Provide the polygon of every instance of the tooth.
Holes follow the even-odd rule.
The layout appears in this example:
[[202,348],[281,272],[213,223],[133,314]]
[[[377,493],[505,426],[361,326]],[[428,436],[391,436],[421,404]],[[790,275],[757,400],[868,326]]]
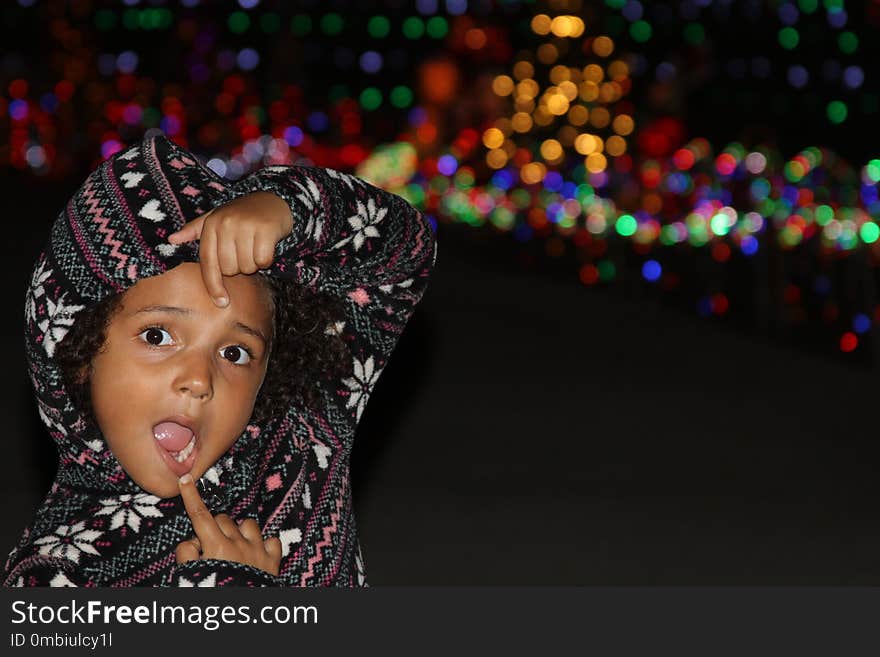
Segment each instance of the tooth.
[[187,459],[192,452],[194,448],[195,442],[195,436],[193,436],[188,444],[174,457],[177,462],[181,463]]

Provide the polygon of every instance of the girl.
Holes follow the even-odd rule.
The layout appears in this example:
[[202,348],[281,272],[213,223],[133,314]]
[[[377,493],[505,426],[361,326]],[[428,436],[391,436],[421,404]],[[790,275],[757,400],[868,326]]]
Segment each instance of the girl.
[[159,135],[110,158],[88,177],[52,227],[50,241],[38,258],[27,295],[25,317],[27,359],[41,417],[57,445],[60,458],[55,483],[5,564],[6,586],[367,586],[350,495],[349,460],[354,433],[373,387],[426,286],[436,258],[436,242],[426,218],[400,198],[330,169],[270,166],[231,184],[166,138]]

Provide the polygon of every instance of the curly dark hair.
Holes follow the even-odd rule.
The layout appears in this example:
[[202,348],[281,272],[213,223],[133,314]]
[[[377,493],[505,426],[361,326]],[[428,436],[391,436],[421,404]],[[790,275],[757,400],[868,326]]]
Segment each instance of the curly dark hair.
[[[342,302],[335,297],[313,291],[293,281],[257,275],[270,294],[273,317],[273,326],[269,341],[269,360],[265,379],[255,402],[252,418],[257,421],[267,420],[277,411],[297,402],[307,405],[318,404],[317,382],[341,376],[348,364],[349,351],[341,335],[335,332],[325,333],[326,329],[344,318]],[[113,317],[122,307],[125,292],[121,292],[105,299],[80,313],[70,329],[56,348],[55,357],[70,396],[80,410],[92,414],[89,373],[92,361],[106,341],[106,331]]]

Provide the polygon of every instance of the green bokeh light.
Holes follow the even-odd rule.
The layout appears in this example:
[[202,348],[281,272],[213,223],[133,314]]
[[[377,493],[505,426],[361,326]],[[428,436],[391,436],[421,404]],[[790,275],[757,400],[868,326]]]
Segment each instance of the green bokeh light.
[[305,14],[299,14],[292,17],[290,28],[292,33],[297,36],[303,36],[311,32],[313,26],[311,17]]
[[798,5],[801,11],[805,13],[810,14],[816,11],[819,4],[818,0],[798,0]]
[[464,167],[458,169],[454,175],[454,182],[457,188],[464,190],[470,190],[475,185],[475,180],[473,172],[469,169]]
[[326,34],[332,36],[337,35],[344,29],[344,22],[342,16],[336,13],[327,13],[321,19],[320,24],[322,31]]
[[370,35],[375,38],[384,38],[389,34],[391,27],[390,20],[386,17],[381,15],[377,15],[370,18],[367,25],[367,30]]
[[847,105],[841,101],[830,101],[827,106],[826,111],[829,121],[835,124],[839,124],[846,120],[848,112]]
[[845,31],[838,35],[838,48],[845,54],[852,54],[859,48],[859,39],[853,32]]
[[821,205],[816,208],[815,213],[816,220],[819,225],[824,226],[830,222],[834,217],[834,211],[829,205]]
[[796,48],[799,42],[799,33],[795,28],[789,27],[785,27],[780,30],[778,34],[778,39],[781,46],[786,49],[789,50]]
[[861,227],[859,233],[862,241],[868,244],[875,243],[880,235],[880,227],[872,221],[866,221]]
[[869,161],[866,167],[866,172],[869,178],[872,182],[877,183],[880,179],[880,159],[873,159]]
[[689,23],[685,28],[683,34],[685,41],[693,45],[700,45],[705,39],[705,31],[702,25],[698,23]]
[[624,214],[618,218],[615,224],[616,231],[622,236],[627,237],[632,235],[636,232],[638,225],[636,219],[632,216],[628,214]]
[[616,274],[616,268],[613,262],[609,260],[603,260],[598,263],[597,267],[601,281],[608,281],[613,279]]
[[434,16],[427,21],[426,28],[427,34],[432,38],[439,39],[444,37],[448,34],[449,28],[447,20],[443,17],[439,16]]
[[662,226],[659,237],[659,241],[664,245],[668,246],[676,243],[678,233],[675,227],[669,224]]
[[409,39],[419,39],[424,35],[425,29],[425,24],[419,17],[411,16],[403,20],[402,31],[405,37]]
[[390,93],[389,98],[392,105],[399,108],[404,108],[408,107],[412,104],[414,96],[412,91],[406,86],[395,86]]
[[244,33],[250,26],[250,17],[245,12],[239,11],[234,11],[228,18],[227,23],[229,30],[234,33]]
[[729,231],[728,218],[726,214],[722,213],[717,213],[710,219],[710,227],[713,233],[720,236],[726,235]]
[[374,87],[368,87],[362,91],[359,97],[359,104],[366,110],[371,111],[376,109],[382,104],[382,95],[380,90]]
[[498,207],[492,211],[489,217],[491,223],[498,228],[504,230],[511,230],[515,223],[515,214],[508,209],[503,207]]
[[[425,200],[425,190],[420,184],[410,184],[405,186],[406,195],[407,201],[420,207],[423,207]],[[513,213],[510,213],[513,217]]]
[[640,43],[645,43],[652,37],[652,28],[650,24],[643,20],[639,20],[633,23],[632,23],[629,29],[630,35],[634,40]]
[[806,173],[802,164],[802,163],[795,161],[787,161],[783,168],[783,172],[786,178],[790,182],[797,182],[801,180]]

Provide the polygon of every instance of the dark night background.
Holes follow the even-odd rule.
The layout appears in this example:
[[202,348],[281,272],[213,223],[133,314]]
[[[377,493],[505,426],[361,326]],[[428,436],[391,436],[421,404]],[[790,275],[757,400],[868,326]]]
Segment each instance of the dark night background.
[[[470,226],[437,212],[439,253],[434,277],[364,412],[353,457],[354,498],[369,583],[374,586],[406,584],[880,584],[877,469],[875,349],[873,327],[853,354],[837,349],[841,323],[795,322],[771,299],[767,307],[756,301],[765,287],[787,285],[742,257],[718,275],[699,249],[670,255],[687,284],[664,293],[631,275],[608,285],[586,286],[578,279],[579,251],[550,258],[541,238],[522,240],[486,225]],[[775,148],[786,158],[809,145],[823,145],[859,166],[876,154],[876,46],[873,3],[844,3],[865,47],[847,58],[829,55],[836,31],[804,10],[801,51],[780,53],[776,41],[780,25],[767,19],[782,3],[643,3],[655,30],[648,44],[626,43],[644,63],[631,95],[641,126],[660,116],[675,116],[690,138],[700,135],[721,146],[732,140]],[[2,180],[6,233],[1,247],[7,369],[2,400],[7,447],[1,482],[6,515],[0,543],[10,549],[53,479],[56,455],[39,417],[25,369],[22,322],[27,280],[51,223],[101,153],[89,110],[81,106],[73,115],[73,134],[59,127],[58,148],[69,145],[68,172],[42,175],[11,165],[6,137]],[[466,8],[476,25],[507,26],[508,58],[528,47],[528,16],[566,3],[483,3]],[[34,19],[19,31],[8,28],[3,80],[43,75],[48,27]],[[874,308],[874,265],[863,249],[833,261],[835,289],[843,309]],[[835,95],[833,70],[857,62],[865,69],[865,86],[852,96],[849,121],[829,126],[824,107]],[[420,59],[448,48],[466,78],[479,76],[448,39],[421,53],[416,43],[401,42],[402,62],[388,78],[417,78]],[[708,279],[722,281],[731,300],[744,299],[742,310],[723,318],[694,313],[694,298]],[[612,3],[582,3],[579,13],[611,33],[626,20]],[[769,256],[783,274],[812,272],[818,265],[800,250]],[[327,78],[301,65],[295,68],[310,99],[329,93]],[[416,13],[410,3],[358,3],[359,11],[400,17]],[[707,37],[702,51],[685,48],[675,30],[700,22]],[[303,38],[289,47],[308,61],[310,52],[332,52],[338,41]],[[388,117],[364,117],[364,149],[380,142]],[[785,66],[801,65],[812,74],[801,90],[786,86]],[[263,66],[251,75],[267,86],[283,60],[264,57]],[[154,77],[173,76],[167,65],[177,55],[156,53]],[[125,33],[100,34],[82,27],[86,42],[124,41]],[[24,16],[45,16],[52,2],[14,9]],[[236,143],[226,133],[206,152],[231,151]],[[489,58],[481,65],[493,76],[510,64]],[[304,14],[326,11],[315,3],[295,3]],[[775,66],[768,76],[755,75],[763,57]],[[359,13],[338,2],[331,8],[353,18]],[[141,126],[117,137],[128,142],[144,131]],[[125,3],[83,3],[123,10]],[[637,258],[620,246],[620,263]],[[451,142],[457,128],[441,125]]]

